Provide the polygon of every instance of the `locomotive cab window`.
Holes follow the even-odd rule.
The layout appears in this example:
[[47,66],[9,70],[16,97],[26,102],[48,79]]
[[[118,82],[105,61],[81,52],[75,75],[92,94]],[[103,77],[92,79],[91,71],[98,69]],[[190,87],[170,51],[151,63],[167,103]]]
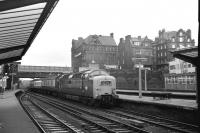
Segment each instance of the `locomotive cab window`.
[[101,81],[100,84],[100,86],[112,86],[112,82],[110,81]]

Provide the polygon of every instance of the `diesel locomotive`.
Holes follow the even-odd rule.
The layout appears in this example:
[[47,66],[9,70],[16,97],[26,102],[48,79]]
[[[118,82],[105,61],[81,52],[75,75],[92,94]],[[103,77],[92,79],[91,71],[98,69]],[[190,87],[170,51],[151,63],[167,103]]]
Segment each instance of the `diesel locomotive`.
[[114,105],[118,99],[118,95],[116,95],[116,81],[115,77],[109,75],[106,71],[102,70],[88,70],[77,73],[65,74],[49,78],[38,79],[31,82],[31,90],[43,93],[46,93],[69,99],[71,99],[83,102],[87,104],[93,104]]

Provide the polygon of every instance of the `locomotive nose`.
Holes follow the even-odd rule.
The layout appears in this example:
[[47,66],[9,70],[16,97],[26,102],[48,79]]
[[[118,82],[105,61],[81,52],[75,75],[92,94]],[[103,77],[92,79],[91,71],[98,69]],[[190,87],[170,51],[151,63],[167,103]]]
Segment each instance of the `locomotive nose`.
[[96,80],[95,91],[96,89],[96,95],[111,95],[113,94],[113,90],[115,90],[115,81],[112,77],[108,76],[100,76],[102,77],[98,77]]

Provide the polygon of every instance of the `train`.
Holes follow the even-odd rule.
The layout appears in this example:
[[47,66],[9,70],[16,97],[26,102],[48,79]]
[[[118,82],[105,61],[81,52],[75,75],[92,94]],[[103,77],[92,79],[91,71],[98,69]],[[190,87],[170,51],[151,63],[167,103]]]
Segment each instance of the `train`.
[[64,74],[47,78],[36,79],[31,81],[30,86],[30,90],[36,92],[49,94],[74,100],[83,102],[83,103],[91,105],[115,105],[118,99],[118,95],[116,93],[116,79],[104,70],[99,69],[97,70],[87,70],[80,72],[76,73]]

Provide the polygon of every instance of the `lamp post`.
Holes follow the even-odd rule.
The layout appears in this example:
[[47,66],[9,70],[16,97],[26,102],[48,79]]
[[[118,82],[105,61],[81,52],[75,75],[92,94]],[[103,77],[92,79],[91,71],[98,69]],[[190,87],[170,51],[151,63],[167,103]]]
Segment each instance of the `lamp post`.
[[145,91],[147,91],[147,83],[146,70],[148,69],[144,69],[145,73]]
[[139,62],[139,98],[142,98],[142,87],[141,74],[141,62]]
[[[142,98],[142,85],[141,72],[141,68],[142,62],[148,61],[147,60],[147,58],[133,58],[131,59],[137,63],[138,61],[139,65],[139,98]],[[145,81],[146,83],[146,80]],[[145,86],[146,86],[146,85],[145,84]]]

